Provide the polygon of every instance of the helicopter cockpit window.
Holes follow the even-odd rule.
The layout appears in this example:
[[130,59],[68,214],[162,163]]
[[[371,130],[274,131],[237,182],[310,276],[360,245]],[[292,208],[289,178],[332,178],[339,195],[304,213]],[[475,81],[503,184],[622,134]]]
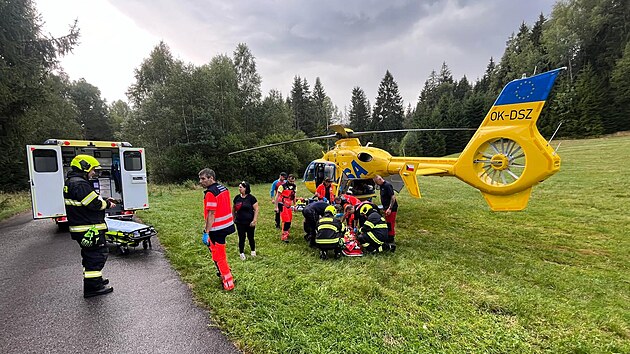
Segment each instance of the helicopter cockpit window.
[[357,155],[358,160],[362,162],[369,162],[371,161],[373,157],[368,153],[362,152]]
[[304,176],[304,181],[311,181],[315,179],[315,163],[313,162],[309,164],[309,165],[305,171]]

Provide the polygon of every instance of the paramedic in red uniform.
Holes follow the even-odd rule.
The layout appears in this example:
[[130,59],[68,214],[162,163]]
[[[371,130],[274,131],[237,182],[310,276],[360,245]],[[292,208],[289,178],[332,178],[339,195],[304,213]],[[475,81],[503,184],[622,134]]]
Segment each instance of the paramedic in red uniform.
[[281,172],[278,179],[273,182],[271,186],[270,193],[271,201],[275,206],[275,221],[276,229],[280,229],[280,214],[282,211],[282,204],[276,204],[277,196],[277,192],[278,188],[286,182],[287,175],[285,172]]
[[292,211],[292,207],[294,204],[296,197],[296,192],[297,188],[295,184],[295,177],[291,174],[289,174],[287,182],[278,188],[277,198],[276,203],[283,203],[283,209],[281,213],[282,229],[281,240],[288,243],[289,233],[293,216]]
[[235,228],[233,218],[230,194],[228,188],[216,182],[216,173],[207,167],[199,172],[199,181],[202,186],[206,188],[204,200],[204,210],[205,226],[203,231],[202,242],[207,245],[212,254],[212,258],[215,263],[225,291],[234,289],[234,281],[227,261],[226,248],[226,237],[235,232]]
[[324,179],[323,183],[318,186],[316,190],[315,196],[320,200],[324,200],[330,203],[334,197],[333,188],[331,179],[327,177],[327,178]]
[[81,248],[82,264],[84,269],[83,273],[84,293],[85,298],[111,293],[114,287],[107,286],[110,280],[102,278],[102,270],[108,258],[108,250],[105,237],[107,226],[105,222],[105,209],[116,206],[112,199],[104,200],[95,190],[90,180],[95,176],[96,170],[101,168],[97,159],[89,155],[77,155],[71,162],[71,169],[68,173],[64,188],[64,196],[66,211],[71,238],[79,243]]

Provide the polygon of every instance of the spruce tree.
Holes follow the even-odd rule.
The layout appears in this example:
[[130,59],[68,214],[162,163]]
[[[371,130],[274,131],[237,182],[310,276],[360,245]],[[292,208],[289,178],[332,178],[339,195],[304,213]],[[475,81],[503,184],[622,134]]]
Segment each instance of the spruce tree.
[[238,97],[238,104],[241,111],[241,115],[240,119],[245,131],[248,131],[253,121],[257,119],[256,114],[256,109],[261,101],[261,78],[257,71],[255,59],[248,47],[245,43],[239,43],[233,54],[233,60],[236,71],[239,96]]
[[613,95],[616,109],[618,113],[616,114],[617,128],[623,131],[630,130],[630,40],[626,45],[621,58],[617,62],[611,76],[611,86],[613,90]]
[[371,114],[368,101],[364,92],[360,87],[356,87],[352,89],[351,106],[349,116],[350,123],[349,121],[350,128],[356,131],[369,130],[370,128],[370,114]]
[[[378,93],[374,107],[372,118],[372,130],[391,130],[402,129],[404,118],[404,110],[403,101],[398,89],[398,86],[390,72],[387,71],[379,86]],[[385,137],[382,135],[376,135],[373,141],[383,147],[391,149],[398,148],[398,143],[402,137],[396,135]]]

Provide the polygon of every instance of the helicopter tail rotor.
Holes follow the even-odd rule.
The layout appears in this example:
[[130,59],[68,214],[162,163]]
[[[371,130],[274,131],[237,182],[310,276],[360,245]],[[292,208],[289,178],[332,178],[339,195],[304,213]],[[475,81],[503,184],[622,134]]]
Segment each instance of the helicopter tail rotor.
[[536,122],[558,74],[564,67],[552,71],[510,82],[505,87],[453,167],[453,171],[456,177],[481,191],[491,209],[504,211],[521,210],[526,207],[533,186],[559,171],[561,159],[558,155],[538,131]]

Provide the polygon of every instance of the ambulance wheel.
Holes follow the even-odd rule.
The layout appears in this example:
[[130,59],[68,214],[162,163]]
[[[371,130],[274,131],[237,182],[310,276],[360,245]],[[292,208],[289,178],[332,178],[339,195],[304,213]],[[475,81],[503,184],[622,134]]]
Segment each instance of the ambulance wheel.
[[147,250],[149,245],[148,241],[146,240],[145,239],[142,243],[144,251],[145,250]]
[[120,246],[119,245],[119,250],[121,255],[127,255],[131,252],[130,251],[128,247]]
[[60,232],[68,232],[69,230],[69,226],[67,222],[60,222],[62,223],[57,223],[59,233]]

